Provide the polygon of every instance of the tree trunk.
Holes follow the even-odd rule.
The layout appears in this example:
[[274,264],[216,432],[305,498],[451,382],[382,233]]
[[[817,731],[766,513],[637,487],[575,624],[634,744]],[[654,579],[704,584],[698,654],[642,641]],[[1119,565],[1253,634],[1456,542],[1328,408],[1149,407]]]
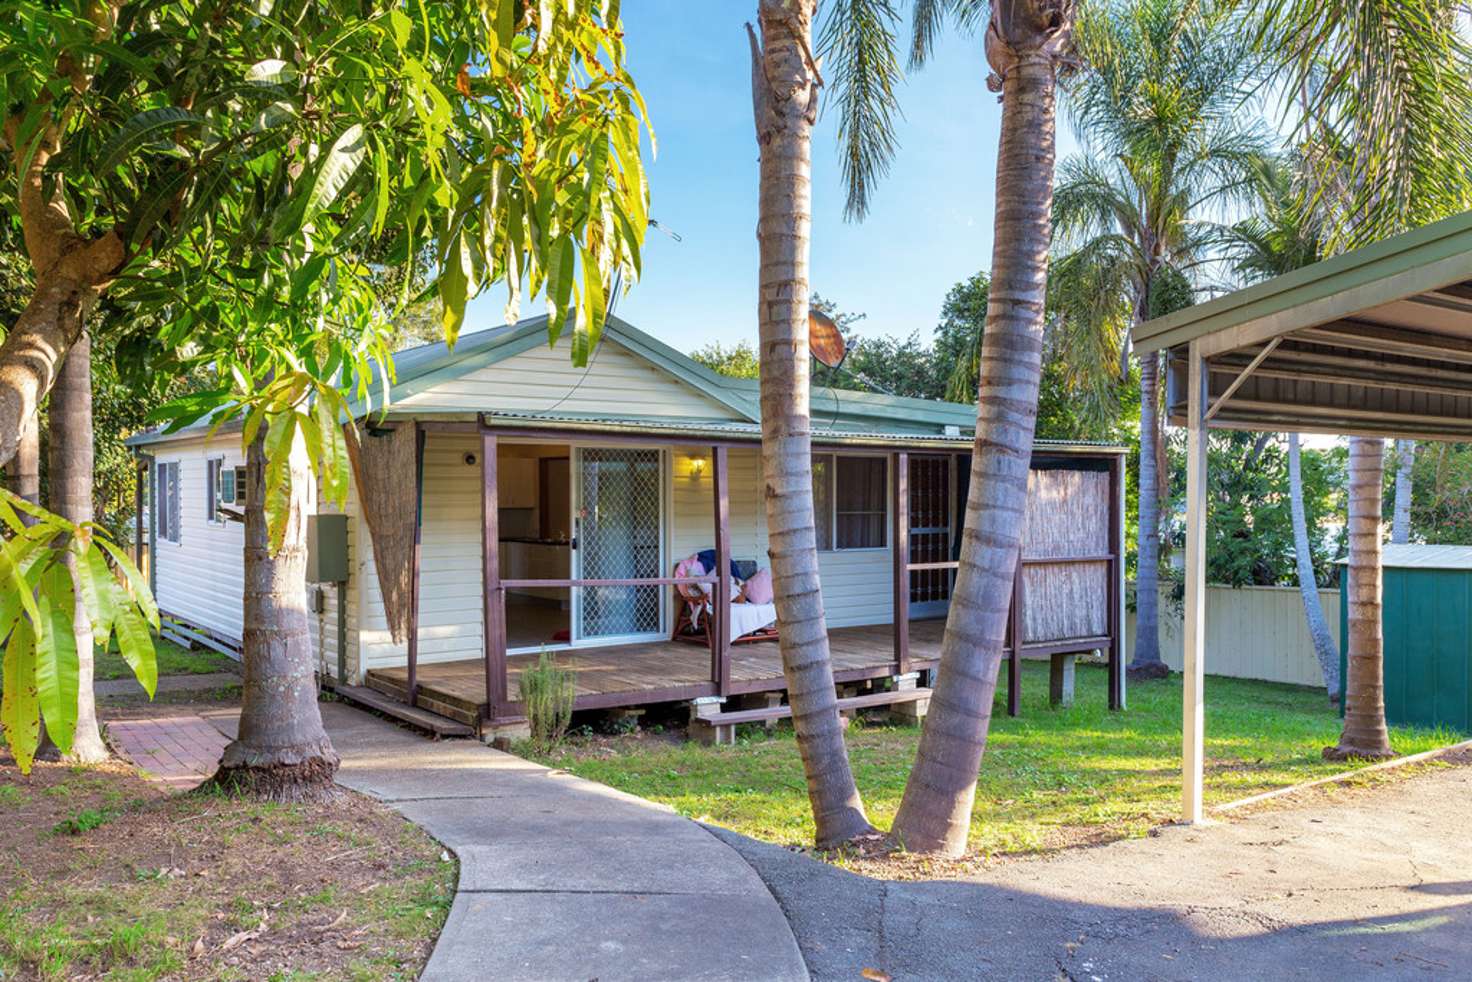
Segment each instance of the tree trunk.
[[26,423],[34,419],[40,404],[52,387],[68,350],[81,335],[85,318],[124,256],[121,241],[110,233],[99,239],[78,245],[44,271],[38,270],[36,288],[27,306],[0,346],[0,464],[7,464],[17,452]]
[[[6,466],[10,489],[21,498],[34,504],[40,504],[39,431],[38,420],[33,416],[23,428],[16,452]],[[34,520],[28,514],[20,513],[18,517],[27,525],[33,524]]]
[[1136,598],[1136,622],[1134,655],[1128,670],[1132,679],[1165,678],[1170,672],[1160,655],[1158,622],[1159,582],[1160,472],[1158,468],[1156,410],[1158,403],[1159,361],[1156,352],[1141,357],[1141,382]]
[[1042,48],[1002,48],[997,18],[1022,15],[994,7],[987,54],[1000,76],[1003,110],[997,170],[995,231],[991,287],[980,360],[978,412],[970,488],[958,569],[942,645],[939,671],[917,755],[893,828],[894,837],[910,850],[956,856],[965,852],[978,772],[986,742],[1021,543],[1040,379],[1055,150],[1055,73],[1053,55]]
[[1323,614],[1307,528],[1303,491],[1299,433],[1292,432],[1288,434],[1289,460],[1290,506],[1298,580],[1307,624],[1321,669],[1325,686],[1331,703],[1338,704],[1340,684],[1339,654]]
[[271,556],[264,507],[265,427],[247,450],[244,564],[244,608],[242,705],[237,739],[228,745],[211,783],[228,791],[285,803],[326,799],[337,794],[333,779],[339,761],[321,722],[310,640],[305,587],[307,494],[310,479],[303,439],[298,435],[290,451],[291,499],[283,547]]
[[816,0],[759,0],[760,42],[749,26],[754,114],[760,157],[758,242],[760,255],[758,322],[759,326],[762,457],[770,559],[780,634],[779,645],[819,846],[832,846],[872,832],[851,772],[838,711],[819,576],[812,484],[808,352],[811,135],[817,109],[817,70],[808,57]]
[[[51,391],[48,416],[49,436],[49,503],[52,511],[75,524],[93,521],[93,489],[94,445],[89,337],[83,332],[70,347]],[[109,755],[100,733],[93,689],[95,650],[92,628],[75,570],[75,557],[68,551],[63,560],[73,579],[74,597],[73,624],[78,660],[78,713],[72,747],[66,759],[80,763],[96,763],[107,759]]]
[[1324,757],[1331,759],[1365,758],[1382,759],[1395,756],[1390,746],[1384,711],[1381,540],[1384,452],[1384,439],[1355,437],[1350,442],[1349,481],[1349,519],[1347,681],[1343,729],[1338,745],[1324,749]]
[[1391,531],[1391,542],[1397,544],[1405,544],[1410,542],[1411,523],[1411,510],[1413,495],[1413,470],[1416,441],[1407,439],[1399,439],[1394,442],[1397,464],[1395,490],[1395,509]]

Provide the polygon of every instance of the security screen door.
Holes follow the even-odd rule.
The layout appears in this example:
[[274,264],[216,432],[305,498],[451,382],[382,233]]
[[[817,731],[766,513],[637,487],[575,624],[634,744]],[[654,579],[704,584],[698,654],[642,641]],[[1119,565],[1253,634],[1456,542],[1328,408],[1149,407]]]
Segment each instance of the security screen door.
[[[631,579],[663,576],[662,523],[663,504],[662,453],[656,448],[576,448],[576,579]],[[576,639],[586,641],[655,635],[661,632],[663,588],[651,585],[582,587],[575,591]]]

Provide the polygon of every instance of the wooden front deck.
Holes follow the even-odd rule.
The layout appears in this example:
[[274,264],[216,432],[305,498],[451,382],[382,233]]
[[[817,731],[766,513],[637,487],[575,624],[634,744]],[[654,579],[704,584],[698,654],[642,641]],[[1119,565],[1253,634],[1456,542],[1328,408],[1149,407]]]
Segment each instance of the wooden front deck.
[[[710,649],[699,645],[663,640],[633,644],[557,651],[558,662],[576,671],[577,709],[596,709],[690,699],[716,694]],[[418,706],[473,725],[481,721],[486,705],[485,662],[473,659],[418,665]],[[842,683],[889,676],[895,673],[892,626],[885,624],[830,630],[830,650],[836,681]],[[786,687],[776,642],[759,642],[732,646],[730,691],[734,694],[779,690]],[[911,669],[930,668],[938,658],[944,620],[911,621],[909,650]],[[408,667],[369,670],[366,681],[369,687],[407,703],[408,699]],[[507,691],[513,701],[518,700],[520,671],[536,662],[538,655],[510,655],[507,659]]]

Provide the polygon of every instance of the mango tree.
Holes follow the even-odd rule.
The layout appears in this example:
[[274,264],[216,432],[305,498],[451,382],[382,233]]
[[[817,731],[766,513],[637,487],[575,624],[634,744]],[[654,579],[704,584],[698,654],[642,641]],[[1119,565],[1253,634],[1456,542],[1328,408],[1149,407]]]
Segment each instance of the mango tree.
[[[157,365],[209,365],[217,385],[167,408],[173,423],[241,421],[246,445],[262,436],[258,507],[267,533],[255,561],[268,563],[301,533],[298,482],[314,467],[325,500],[344,500],[347,474],[340,412],[346,390],[370,402],[392,382],[385,336],[394,311],[416,297],[378,298],[375,271],[430,258],[447,340],[455,342],[468,300],[493,281],[507,284],[507,318],[516,318],[522,294],[546,296],[551,341],[571,322],[573,359],[583,364],[597,340],[612,281],[637,277],[648,202],[640,155],[643,104],[627,72],[616,4],[590,0],[211,4],[182,2],[9,4],[0,16],[5,151],[17,184],[1,204],[21,223],[36,290],[0,348],[0,465],[8,460],[100,296],[133,310],[136,328],[118,327],[120,349]],[[247,765],[272,768],[294,756],[272,737],[248,738]],[[311,676],[296,653],[287,659],[294,685]],[[251,684],[253,653],[246,638],[247,693],[269,689]],[[278,768],[272,785],[290,797],[292,780]],[[26,581],[39,600],[51,589],[44,578]],[[292,628],[293,651],[305,652],[305,635]],[[295,587],[283,611],[305,601]],[[46,630],[26,607],[29,630]]]

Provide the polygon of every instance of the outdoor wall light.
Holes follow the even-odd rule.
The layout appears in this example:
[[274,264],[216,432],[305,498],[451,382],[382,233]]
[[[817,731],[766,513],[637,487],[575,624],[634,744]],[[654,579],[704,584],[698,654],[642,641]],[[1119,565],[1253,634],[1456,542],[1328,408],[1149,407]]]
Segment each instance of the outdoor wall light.
[[706,460],[702,457],[690,458],[689,467],[689,474],[692,480],[699,480],[704,474],[706,467]]
[[467,466],[474,466],[477,462],[477,456],[472,452],[468,452],[464,454],[464,461]]

